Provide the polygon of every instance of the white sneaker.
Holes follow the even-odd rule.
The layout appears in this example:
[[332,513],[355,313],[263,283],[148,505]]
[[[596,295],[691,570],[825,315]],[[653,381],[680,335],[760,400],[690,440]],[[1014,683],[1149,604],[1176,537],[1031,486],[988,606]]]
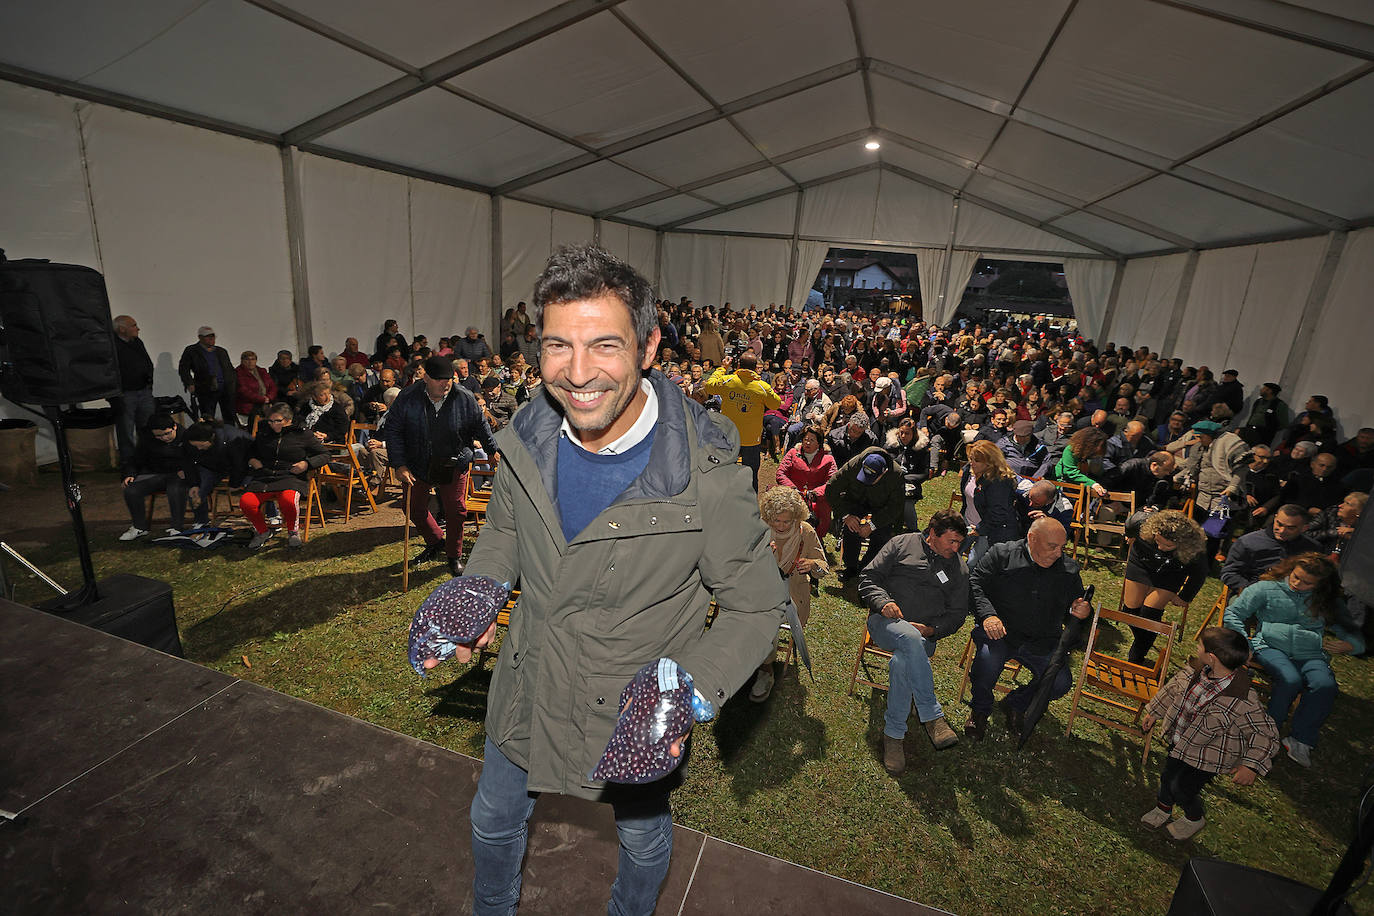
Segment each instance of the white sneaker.
[[1311,757],[1311,746],[1289,737],[1283,739],[1282,744],[1290,759],[1304,768],[1310,768],[1312,764]]
[[759,671],[749,695],[749,699],[754,702],[763,702],[770,694],[775,682],[775,677],[770,666]]
[[1143,815],[1140,820],[1141,824],[1152,829],[1156,829],[1164,826],[1169,822],[1172,812],[1163,809],[1156,805]]
[[276,515],[269,516],[264,519],[266,525],[270,528],[279,528],[285,523],[281,515]]
[[134,540],[145,536],[149,533],[148,529],[142,529],[135,526],[132,526],[119,536],[118,540],[126,542]]
[[1205,817],[1201,817],[1195,821],[1183,816],[1170,823],[1167,829],[1169,836],[1176,841],[1184,841],[1193,837],[1205,827],[1206,823]]

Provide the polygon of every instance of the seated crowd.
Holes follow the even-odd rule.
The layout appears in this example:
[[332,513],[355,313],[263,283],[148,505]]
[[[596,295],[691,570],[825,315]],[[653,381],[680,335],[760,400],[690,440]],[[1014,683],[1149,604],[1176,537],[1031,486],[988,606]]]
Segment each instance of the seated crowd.
[[[1277,382],[1264,383],[1251,403],[1236,371],[1189,366],[1147,348],[1089,341],[1046,321],[941,328],[891,314],[697,306],[685,297],[660,303],[661,346],[653,365],[692,399],[729,416],[740,432],[741,461],[757,474],[764,452],[777,462],[776,484],[796,493],[764,500],[780,566],[802,608],[813,580],[829,572],[825,536],[835,534],[842,582],[856,578],[872,641],[892,654],[883,761],[893,774],[903,771],[906,719],[914,708],[937,749],[958,742],[934,694],[930,665],[936,642],[974,616],[973,700],[964,735],[983,739],[1002,663],[1015,657],[1037,674],[1045,669],[1067,616],[1089,616],[1077,563],[1063,554],[1082,504],[1095,519],[1123,522],[1130,541],[1121,600],[1124,612],[1154,619],[1194,599],[1216,559],[1231,600],[1221,628],[1204,629],[1190,678],[1146,715],[1176,730],[1151,826],[1164,826],[1174,802],[1185,812],[1169,829],[1180,840],[1202,828],[1197,795],[1210,772],[1266,772],[1268,756],[1189,756],[1178,748],[1200,705],[1221,695],[1252,732],[1259,727],[1247,700],[1244,651],[1220,630],[1253,631],[1253,661],[1273,682],[1267,721],[1281,729],[1294,697],[1300,698],[1284,748],[1305,766],[1336,695],[1325,651],[1364,652],[1365,607],[1342,593],[1335,563],[1353,533],[1374,479],[1374,428],[1341,439],[1328,398],[1312,394],[1295,414]],[[413,488],[410,510],[426,539],[428,560],[444,555],[458,574],[463,504],[454,487],[474,456],[494,454],[491,435],[541,391],[539,335],[522,302],[503,317],[495,353],[476,327],[450,337],[407,339],[393,319],[384,322],[370,354],[351,336],[334,357],[313,345],[299,364],[281,349],[266,369],[247,351],[235,369],[207,326],[182,357],[181,374],[199,420],[184,431],[163,413],[154,416],[122,459],[131,540],[147,534],[146,496],[164,490],[177,528],[190,502],[198,525],[207,522],[203,496],[221,480],[246,488],[241,501],[259,547],[283,524],[293,547],[303,476],[331,460],[324,444],[350,445],[376,486],[388,467]],[[960,506],[917,520],[924,482],[957,472]],[[1030,696],[1023,687],[1001,702],[1009,726],[1018,730]],[[1143,663],[1153,649],[1152,633],[1133,633],[1130,660]],[[773,680],[764,666],[750,699],[766,700]],[[427,508],[435,489],[448,524],[441,529]],[[1051,694],[1066,694],[1072,678],[1061,668]]]

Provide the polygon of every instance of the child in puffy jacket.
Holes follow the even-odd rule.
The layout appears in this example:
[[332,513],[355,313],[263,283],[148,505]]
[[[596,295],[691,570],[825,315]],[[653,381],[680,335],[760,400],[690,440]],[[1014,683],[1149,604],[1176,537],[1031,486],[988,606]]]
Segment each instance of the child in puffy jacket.
[[[1168,756],[1161,774],[1156,806],[1142,816],[1141,823],[1154,829],[1167,825],[1169,836],[1180,841],[1194,837],[1206,824],[1200,792],[1214,776],[1229,772],[1235,785],[1250,786],[1258,776],[1266,774],[1279,747],[1277,728],[1251,687],[1249,674],[1244,667],[1251,654],[1245,635],[1222,627],[1208,627],[1200,632],[1195,655],[1148,703],[1140,726],[1147,734],[1157,723],[1162,725]],[[1182,807],[1183,817],[1171,821],[1174,805]]]

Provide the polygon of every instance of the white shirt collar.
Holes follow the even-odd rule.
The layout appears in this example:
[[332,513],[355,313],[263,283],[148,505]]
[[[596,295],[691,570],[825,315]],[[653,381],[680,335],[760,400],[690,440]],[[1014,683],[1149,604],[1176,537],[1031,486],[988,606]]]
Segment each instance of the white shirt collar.
[[[614,455],[622,453],[641,443],[649,434],[657,422],[659,412],[658,399],[652,384],[646,379],[641,379],[640,388],[646,395],[646,401],[639,416],[629,430],[616,440],[599,449],[595,454],[606,455]],[[581,441],[565,416],[560,429],[562,434],[581,447]]]

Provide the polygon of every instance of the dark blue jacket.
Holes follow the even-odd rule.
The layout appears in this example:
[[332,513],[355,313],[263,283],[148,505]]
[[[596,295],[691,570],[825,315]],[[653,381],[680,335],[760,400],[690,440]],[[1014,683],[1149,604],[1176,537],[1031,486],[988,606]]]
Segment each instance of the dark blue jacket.
[[189,445],[186,446],[189,456],[196,466],[205,468],[227,478],[231,487],[241,487],[248,472],[247,463],[254,440],[248,432],[239,428],[225,425],[217,428],[210,449],[202,452]]
[[417,478],[426,479],[433,458],[438,457],[434,451],[434,443],[449,440],[458,449],[471,449],[473,441],[478,442],[488,455],[496,455],[497,448],[492,438],[492,433],[473,395],[459,384],[455,383],[435,414],[422,379],[410,385],[397,396],[388,412],[384,433],[391,467],[409,469]]
[[[989,545],[1017,539],[1020,535],[1014,500],[1016,483],[1012,480],[980,480],[976,484],[974,495],[974,506],[979,516],[977,531],[979,535],[987,537]],[[966,464],[960,476],[959,491],[962,499],[971,471]],[[964,498],[962,508],[963,513],[967,518],[967,502]]]

